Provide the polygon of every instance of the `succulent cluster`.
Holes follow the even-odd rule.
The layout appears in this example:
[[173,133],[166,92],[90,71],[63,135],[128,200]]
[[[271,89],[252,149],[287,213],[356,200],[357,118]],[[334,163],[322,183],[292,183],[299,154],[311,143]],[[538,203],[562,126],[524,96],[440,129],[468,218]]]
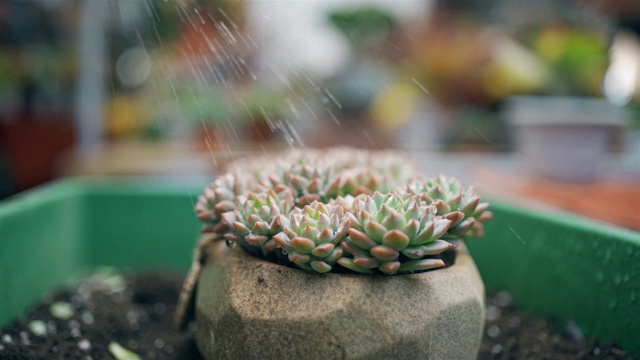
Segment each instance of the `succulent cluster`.
[[197,217],[206,224],[202,231],[226,239],[229,245],[239,244],[246,249],[256,250],[266,256],[271,253],[280,252],[292,263],[305,270],[321,273],[330,272],[336,265],[363,274],[388,274],[407,273],[446,266],[439,255],[456,247],[459,240],[483,235],[483,224],[491,218],[487,203],[482,203],[472,188],[461,185],[457,180],[439,176],[429,179],[421,178],[417,166],[398,154],[390,152],[373,152],[342,148],[321,151],[307,150],[290,151],[274,161],[272,157],[262,156],[237,161],[229,165],[227,172],[208,185],[195,207]]

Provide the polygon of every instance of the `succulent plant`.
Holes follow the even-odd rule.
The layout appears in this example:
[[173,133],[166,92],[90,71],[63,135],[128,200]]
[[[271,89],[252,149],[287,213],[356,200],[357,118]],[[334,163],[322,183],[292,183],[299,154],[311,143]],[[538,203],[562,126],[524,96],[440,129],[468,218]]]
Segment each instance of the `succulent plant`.
[[287,216],[294,204],[293,190],[284,186],[277,189],[271,189],[265,193],[250,193],[246,196],[237,196],[236,201],[236,209],[222,214],[222,222],[229,230],[223,237],[231,244],[241,244],[261,248],[264,253],[275,249],[277,245],[273,238],[273,236],[284,230],[284,226],[289,225]]
[[349,221],[342,206],[325,204],[315,201],[303,208],[294,208],[290,215],[289,221],[284,222],[283,231],[273,237],[278,246],[286,253],[290,261],[302,269],[324,273],[330,271],[332,267],[343,255],[343,251],[339,244],[346,237],[349,226]]
[[415,180],[409,183],[406,187],[407,192],[413,194],[418,195],[425,201],[436,207],[441,215],[452,222],[449,230],[444,238],[447,239],[462,239],[470,237],[478,237],[483,235],[484,229],[483,224],[492,218],[492,213],[486,210],[490,207],[488,203],[480,203],[480,198],[471,186],[463,186],[458,180],[440,175],[434,178],[425,180]]
[[235,197],[244,192],[245,186],[242,182],[240,177],[230,173],[228,173],[218,177],[204,189],[204,194],[199,196],[198,200],[195,206],[196,217],[207,225],[203,228],[203,232],[212,232],[221,233],[224,229],[224,224],[221,222],[222,214],[236,209]]
[[333,271],[337,264],[346,269],[365,274],[387,274],[408,273],[446,266],[441,254],[455,248],[460,240],[483,234],[483,224],[491,218],[487,203],[482,203],[471,187],[465,187],[456,180],[440,176],[429,179],[419,178],[417,167],[398,154],[390,152],[371,152],[342,148],[323,151],[308,150],[289,151],[275,161],[266,155],[233,162],[225,175],[220,176],[206,188],[195,207],[197,217],[206,224],[202,231],[211,233],[214,238],[224,238],[230,246],[239,244],[250,252],[268,257],[275,254],[304,270],[321,273]]
[[[349,236],[339,245],[354,258],[341,258],[337,263],[359,273],[373,273],[372,269],[376,269],[385,274],[392,274],[442,267],[446,264],[441,259],[423,258],[426,256],[439,254],[456,246],[452,243],[439,239],[444,236],[451,224],[451,220],[437,217],[437,208],[424,202],[419,195],[406,194],[402,195],[395,192],[384,194],[377,192],[370,196],[359,196],[355,201],[353,212],[347,212],[350,220]],[[406,257],[407,261],[402,261],[401,256]]]

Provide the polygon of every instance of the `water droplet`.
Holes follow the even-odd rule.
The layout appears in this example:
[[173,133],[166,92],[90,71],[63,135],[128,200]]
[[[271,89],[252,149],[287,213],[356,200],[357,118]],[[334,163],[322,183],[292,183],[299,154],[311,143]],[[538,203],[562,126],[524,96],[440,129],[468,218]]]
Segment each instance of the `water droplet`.
[[629,274],[625,274],[623,278],[623,282],[626,283],[628,283],[630,280],[630,276]]
[[227,247],[231,248],[235,248],[237,244],[236,243],[236,242],[226,239],[225,238],[225,243]]
[[617,303],[615,299],[613,299],[609,302],[609,306],[611,309],[615,309],[617,307]]
[[154,340],[154,346],[159,349],[162,349],[165,345],[165,341],[159,338]]
[[284,249],[282,249],[281,251],[283,255],[286,255],[284,256],[288,255],[288,252]]
[[636,297],[635,293],[631,293],[630,296],[630,298],[631,302],[635,302],[636,298]]
[[615,274],[614,281],[615,285],[620,285],[622,280],[621,276],[618,273],[616,276]]
[[501,344],[495,344],[491,349],[491,354],[495,356],[496,355],[500,354],[502,352],[503,348]]

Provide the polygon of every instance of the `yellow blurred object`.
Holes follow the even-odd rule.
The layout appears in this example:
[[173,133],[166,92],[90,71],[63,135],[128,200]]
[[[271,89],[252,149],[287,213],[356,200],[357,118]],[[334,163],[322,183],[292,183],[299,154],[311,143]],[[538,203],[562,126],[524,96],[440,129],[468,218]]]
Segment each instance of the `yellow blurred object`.
[[496,100],[514,93],[528,93],[537,91],[543,89],[545,85],[549,80],[550,74],[549,70],[543,62],[542,62],[526,48],[506,37],[500,37],[494,49],[494,57],[491,63],[482,69],[483,80],[486,91],[491,97]]
[[547,83],[546,92],[561,95],[581,95],[596,96],[600,95],[600,89],[609,59],[607,49],[607,42],[603,34],[592,29],[586,28],[573,27],[567,24],[552,24],[540,32],[535,38],[532,44],[533,50],[545,64],[553,75]]
[[389,87],[379,93],[373,101],[371,107],[371,118],[376,127],[381,130],[390,132],[399,128],[408,121],[420,98],[422,91],[414,84],[397,84]]
[[138,133],[144,129],[147,125],[147,118],[145,113],[144,106],[137,95],[114,95],[106,105],[105,125],[107,133],[112,136],[120,136]]
[[559,60],[565,49],[569,38],[569,34],[566,28],[558,26],[554,26],[543,30],[541,34],[536,39],[533,45],[536,53],[543,59],[548,62],[555,62]]

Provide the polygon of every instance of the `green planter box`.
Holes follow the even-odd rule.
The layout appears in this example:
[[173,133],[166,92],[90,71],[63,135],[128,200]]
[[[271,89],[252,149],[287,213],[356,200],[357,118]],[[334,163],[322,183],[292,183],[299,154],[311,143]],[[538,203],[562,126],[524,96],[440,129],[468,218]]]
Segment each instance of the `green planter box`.
[[[201,228],[192,211],[194,201],[206,183],[207,179],[173,180],[141,179],[119,180],[90,180],[76,179],[61,181],[10,199],[0,203],[0,326],[20,316],[48,290],[64,283],[67,279],[100,265],[134,269],[164,269],[185,271],[190,261],[192,248]],[[575,321],[586,334],[606,342],[615,341],[624,349],[640,355],[640,233],[599,224],[567,214],[544,214],[526,211],[503,204],[493,203],[494,219],[488,225],[484,239],[468,241],[468,246],[479,268],[488,291],[503,289],[509,290],[520,307],[542,315]]]

